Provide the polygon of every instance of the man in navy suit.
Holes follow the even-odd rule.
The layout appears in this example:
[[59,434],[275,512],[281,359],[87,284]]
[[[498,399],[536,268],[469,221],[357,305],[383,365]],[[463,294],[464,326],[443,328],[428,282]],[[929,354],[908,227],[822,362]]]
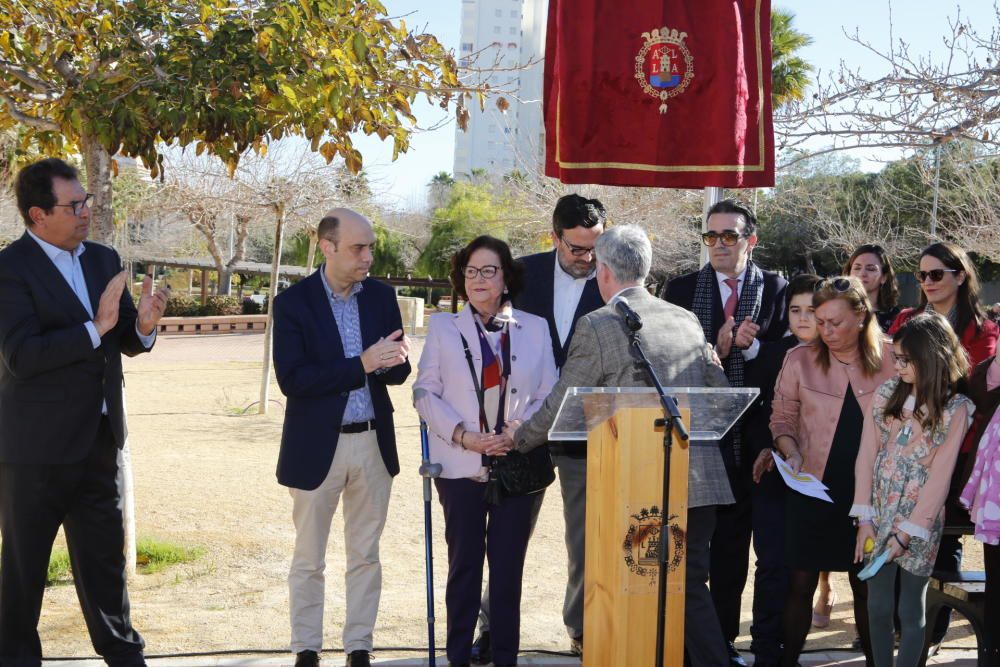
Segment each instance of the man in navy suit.
[[[781,276],[758,267],[750,257],[757,242],[755,215],[737,200],[726,199],[711,207],[707,216],[708,231],[701,237],[709,251],[709,263],[697,271],[679,277],[669,282],[663,296],[666,300],[693,312],[701,324],[708,342],[714,345],[732,387],[744,387],[744,366],[758,356],[762,342],[781,341],[788,329],[784,295],[787,283]],[[758,490],[751,482],[752,457],[741,433],[769,432],[765,426],[753,430],[744,420],[732,436],[722,440],[722,452],[736,504],[718,507],[716,528],[711,543],[710,584],[711,592],[734,667],[747,667],[733,643],[739,632],[741,600],[748,574],[750,541],[752,532],[751,497]],[[758,554],[758,584],[755,588],[752,649],[759,667],[777,664],[781,656],[781,621],[784,596],[779,593],[784,585],[781,554]],[[760,571],[779,573],[769,586],[761,586]]]
[[3,544],[0,559],[0,663],[5,667],[38,667],[42,661],[41,644],[37,631],[52,543],[62,525],[70,553],[74,580],[94,649],[111,667],[137,667],[144,664],[142,637],[132,628],[126,583],[123,522],[116,456],[126,441],[121,354],[133,356],[150,350],[170,292],[165,287],[153,294],[151,277],[145,279],[138,309],[133,303],[118,253],[109,247],[88,241],[91,197],[80,184],[76,169],[59,159],[48,158],[21,169],[15,185],[18,206],[26,226],[25,234],[0,253],[0,522]]
[[[571,193],[559,199],[553,212],[551,237],[554,250],[519,258],[524,268],[523,280],[526,287],[514,296],[513,307],[544,318],[547,322],[557,368],[563,366],[578,319],[604,305],[595,278],[594,242],[604,230],[607,215],[603,203]],[[568,560],[568,578],[563,610],[564,623],[571,641],[571,651],[578,655],[582,654],[586,478],[586,442],[576,443],[548,443],[553,461],[558,471],[564,507],[565,532]],[[474,645],[473,658],[478,664],[488,664],[491,656],[489,632],[488,596],[484,594],[480,616],[480,634]],[[540,493],[532,515],[532,532],[541,506]]]
[[278,482],[290,489],[297,540],[289,576],[292,648],[296,655],[296,667],[317,667],[323,639],[325,553],[332,519],[341,496],[344,501],[344,541],[347,554],[346,585],[346,618],[342,636],[348,667],[369,667],[381,587],[379,541],[386,519],[392,479],[399,471],[392,412],[387,386],[402,384],[410,372],[409,343],[402,330],[401,317],[393,288],[368,277],[376,238],[370,221],[350,209],[332,209],[318,226],[319,247],[326,261],[314,274],[284,291],[274,302],[274,363],[278,382],[287,400],[277,471]]

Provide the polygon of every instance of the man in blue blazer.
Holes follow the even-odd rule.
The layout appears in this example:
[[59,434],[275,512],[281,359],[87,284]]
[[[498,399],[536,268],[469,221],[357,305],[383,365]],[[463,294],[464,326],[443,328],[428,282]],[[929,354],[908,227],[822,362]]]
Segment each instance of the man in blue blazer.
[[333,209],[323,218],[318,227],[319,247],[326,261],[315,273],[282,293],[274,302],[274,364],[279,385],[287,400],[277,471],[278,483],[290,488],[297,539],[289,577],[291,617],[291,649],[297,654],[296,667],[316,667],[323,639],[325,553],[332,519],[341,496],[344,500],[344,538],[347,555],[346,584],[346,619],[342,637],[348,667],[369,667],[381,587],[379,540],[386,520],[392,477],[399,473],[392,410],[387,385],[402,384],[410,372],[409,343],[402,330],[401,317],[393,288],[368,277],[376,238],[370,221],[350,209]]
[[[553,250],[519,258],[524,270],[523,279],[525,287],[514,296],[514,307],[543,318],[547,321],[557,369],[562,369],[579,318],[605,305],[594,277],[595,265],[594,242],[603,233],[607,215],[603,205],[598,199],[588,199],[576,194],[560,197],[553,211],[551,237]],[[586,478],[586,442],[576,443],[549,443],[553,461],[558,471],[563,501],[568,562],[568,578],[563,609],[564,623],[571,641],[571,651],[578,655],[582,654]],[[488,664],[491,657],[488,596],[484,594],[480,616],[480,634],[473,647],[473,660],[478,664]],[[532,532],[540,509],[542,493],[532,515]]]

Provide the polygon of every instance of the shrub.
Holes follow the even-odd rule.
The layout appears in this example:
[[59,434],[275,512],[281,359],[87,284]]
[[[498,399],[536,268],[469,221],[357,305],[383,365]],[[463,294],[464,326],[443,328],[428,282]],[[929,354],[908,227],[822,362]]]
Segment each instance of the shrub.
[[262,305],[251,299],[244,297],[242,304],[242,315],[258,315],[262,313],[263,309]]
[[176,317],[188,317],[198,315],[201,308],[199,300],[192,296],[188,295],[177,295],[171,297],[168,301],[165,312],[165,316]]
[[219,316],[238,315],[242,314],[242,305],[235,296],[209,296],[204,306],[200,308],[200,312],[197,314],[208,316]]

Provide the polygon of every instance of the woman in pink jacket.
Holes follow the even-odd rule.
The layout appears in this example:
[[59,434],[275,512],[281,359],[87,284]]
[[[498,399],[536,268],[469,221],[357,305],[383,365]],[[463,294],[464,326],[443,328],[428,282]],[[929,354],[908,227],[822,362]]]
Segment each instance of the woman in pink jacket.
[[509,299],[520,287],[520,270],[504,241],[481,235],[452,257],[451,283],[468,304],[460,313],[432,315],[414,386],[414,403],[428,425],[431,462],[443,465],[442,475],[435,482],[444,513],[449,570],[446,592],[447,622],[447,655],[451,665],[468,665],[480,606],[484,556],[490,567],[491,638],[495,665],[515,665],[519,648],[519,621],[522,571],[530,532],[532,504],[542,501],[539,495],[503,496],[495,503],[486,495],[491,457],[505,457],[513,444],[502,428],[509,422],[527,419],[538,409],[558,379],[546,320],[512,308]]
[[855,529],[848,514],[854,495],[854,469],[865,414],[876,389],[894,373],[889,342],[885,341],[861,282],[854,277],[828,279],[818,284],[813,299],[818,337],[811,345],[799,345],[787,354],[776,384],[770,425],[775,447],[793,469],[813,474],[827,486],[832,503],[791,492],[786,499],[786,560],[790,575],[784,618],[785,627],[782,666],[795,667],[810,627],[812,602],[820,571],[849,571],[855,611],[865,657],[870,662],[865,585],[857,579],[854,558]]

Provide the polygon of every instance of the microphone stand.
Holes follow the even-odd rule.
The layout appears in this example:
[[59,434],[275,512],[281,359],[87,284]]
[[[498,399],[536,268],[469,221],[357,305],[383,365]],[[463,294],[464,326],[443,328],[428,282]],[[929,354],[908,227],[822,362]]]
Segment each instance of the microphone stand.
[[651,364],[643,351],[638,336],[638,328],[634,329],[628,324],[631,345],[637,358],[637,363],[642,366],[656,390],[664,412],[664,418],[655,420],[654,427],[664,426],[664,454],[662,472],[661,527],[659,537],[656,655],[656,667],[663,667],[665,610],[666,596],[666,580],[668,516],[670,460],[673,443],[673,434],[675,428],[681,441],[687,441],[690,437],[683,423],[675,399],[667,396]]

